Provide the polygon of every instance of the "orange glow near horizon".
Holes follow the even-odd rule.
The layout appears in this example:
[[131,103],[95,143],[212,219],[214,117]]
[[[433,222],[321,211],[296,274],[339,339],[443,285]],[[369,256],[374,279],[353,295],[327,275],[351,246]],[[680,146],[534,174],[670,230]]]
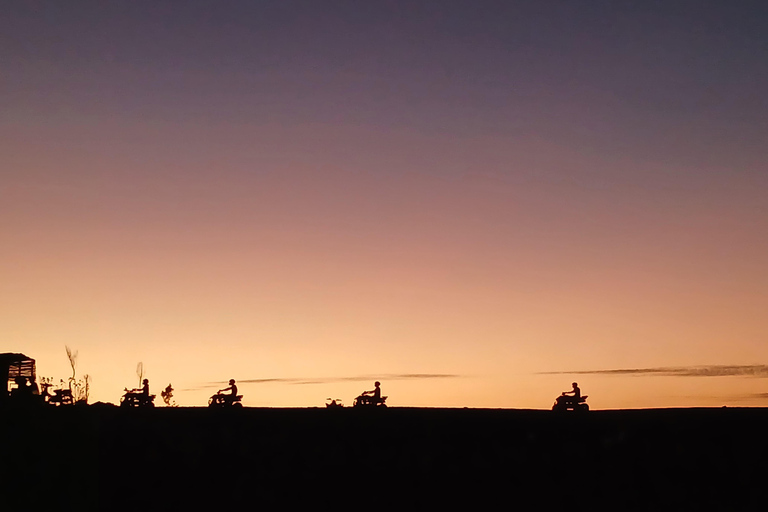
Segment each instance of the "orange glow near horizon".
[[[396,3],[366,4],[365,13],[312,5],[297,13],[235,3],[227,13],[188,10],[183,17],[149,5],[60,13],[18,5],[0,23],[0,55],[11,80],[0,82],[0,97],[7,99],[0,125],[0,352],[21,352],[36,359],[39,376],[66,379],[70,374],[64,346],[79,350],[78,373],[92,376],[91,401],[118,402],[123,388],[137,386],[136,365],[142,361],[156,395],[171,382],[179,405],[200,405],[230,378],[240,381],[245,406],[322,406],[328,396],[349,403],[378,378],[392,406],[545,408],[576,379],[593,408],[744,405],[768,404],[768,381],[762,373],[707,376],[654,373],[588,373],[600,370],[768,364],[765,313],[768,308],[768,182],[764,93],[759,75],[766,72],[764,32],[750,32],[723,14],[729,5],[710,5],[684,16],[665,14],[669,6],[634,6],[646,15],[630,16],[612,5],[542,10],[501,2],[471,13],[458,4],[412,11]],[[716,30],[702,31],[709,20],[723,20]],[[728,46],[701,34],[719,33]]]
[[[156,392],[172,382],[180,405],[204,405],[208,396],[229,379],[303,379],[319,383],[278,382],[240,385],[248,406],[319,406],[329,395],[349,402],[379,375],[448,374],[453,378],[394,379],[383,383],[392,405],[546,408],[575,376],[540,375],[544,372],[687,365],[753,364],[764,360],[762,312],[766,305],[758,255],[764,253],[766,220],[749,216],[763,201],[744,189],[737,208],[711,191],[661,200],[659,194],[627,186],[602,194],[581,186],[534,182],[518,183],[470,172],[449,181],[423,174],[396,174],[383,179],[339,167],[315,176],[311,166],[257,177],[242,186],[225,173],[202,183],[181,181],[173,186],[151,176],[117,185],[99,183],[98,176],[113,172],[95,165],[79,171],[93,178],[70,187],[59,177],[43,184],[27,177],[36,169],[60,165],[42,157],[15,173],[16,194],[6,206],[15,222],[4,224],[5,238],[15,250],[4,252],[4,337],[7,348],[37,358],[40,375],[64,379],[69,373],[64,344],[80,350],[79,372],[93,377],[92,401],[118,401],[121,388],[135,386],[135,365],[142,360]],[[762,380],[731,377],[675,378],[584,375],[579,378],[594,407],[640,407],[758,403]],[[189,175],[204,175],[206,164],[187,168]],[[553,157],[555,148],[528,148]],[[127,167],[115,171],[128,178],[133,172]],[[370,375],[370,382],[342,379]],[[574,155],[561,154],[562,165]]]

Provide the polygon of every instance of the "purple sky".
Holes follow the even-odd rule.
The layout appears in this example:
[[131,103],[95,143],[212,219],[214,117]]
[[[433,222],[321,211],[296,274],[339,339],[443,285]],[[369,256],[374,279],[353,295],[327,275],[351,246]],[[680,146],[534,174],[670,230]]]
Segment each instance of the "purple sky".
[[618,153],[639,159],[653,157],[680,164],[723,163],[737,157],[754,164],[766,131],[765,83],[768,78],[767,9],[763,2],[451,2],[278,2],[77,2],[12,2],[3,6],[2,39],[4,122],[22,128],[105,120],[213,124],[244,123],[248,124],[345,123],[373,129],[405,129],[435,135],[472,135],[537,136],[590,151]]

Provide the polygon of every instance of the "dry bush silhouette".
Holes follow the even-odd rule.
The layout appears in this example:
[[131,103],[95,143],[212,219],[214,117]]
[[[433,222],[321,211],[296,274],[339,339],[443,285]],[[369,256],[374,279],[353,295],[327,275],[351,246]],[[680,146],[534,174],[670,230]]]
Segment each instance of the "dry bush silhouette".
[[[75,403],[80,403],[87,404],[89,397],[91,377],[87,374],[80,379],[77,379],[76,372],[78,352],[76,351],[72,351],[69,346],[65,346],[66,351],[69,362],[72,369],[72,375],[68,380],[68,387]],[[63,389],[63,380],[61,383]]]
[[173,388],[170,382],[169,385],[161,392],[161,396],[166,406],[171,407],[177,407],[176,403],[173,399]]

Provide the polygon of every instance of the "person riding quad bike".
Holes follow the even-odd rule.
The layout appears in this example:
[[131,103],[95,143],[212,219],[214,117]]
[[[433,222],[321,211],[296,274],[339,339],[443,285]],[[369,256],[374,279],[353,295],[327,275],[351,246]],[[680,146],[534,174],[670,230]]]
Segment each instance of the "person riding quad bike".
[[586,403],[587,396],[581,396],[580,388],[576,382],[572,382],[572,390],[563,392],[555,401],[552,408],[553,411],[565,411],[569,410],[580,411],[588,411],[590,407]]
[[353,407],[369,406],[372,407],[387,407],[385,403],[387,397],[381,395],[380,382],[376,380],[375,385],[375,389],[370,391],[365,391],[354,400]]
[[[216,391],[218,392],[209,399],[209,407],[230,407],[228,406],[242,407],[241,400],[243,395],[237,395],[237,387],[235,379],[229,379],[229,387]],[[230,391],[230,394],[225,394],[226,391]]]
[[120,404],[121,407],[154,407],[154,403],[155,395],[151,395],[149,392],[149,383],[148,379],[144,379],[142,388],[129,390],[125,389],[126,392],[121,399]]

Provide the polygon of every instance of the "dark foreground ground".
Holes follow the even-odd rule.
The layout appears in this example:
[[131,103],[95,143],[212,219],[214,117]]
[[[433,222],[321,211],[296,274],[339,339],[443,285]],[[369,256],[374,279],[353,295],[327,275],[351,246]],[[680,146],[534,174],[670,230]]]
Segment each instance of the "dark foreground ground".
[[221,411],[193,408],[126,410],[99,405],[82,408],[22,411],[1,410],[0,510],[284,510],[299,505],[304,509],[426,509],[444,508],[553,510],[764,510],[768,485],[768,409],[686,409],[607,411],[558,415],[551,411],[393,408],[375,411],[310,409],[249,409]]

